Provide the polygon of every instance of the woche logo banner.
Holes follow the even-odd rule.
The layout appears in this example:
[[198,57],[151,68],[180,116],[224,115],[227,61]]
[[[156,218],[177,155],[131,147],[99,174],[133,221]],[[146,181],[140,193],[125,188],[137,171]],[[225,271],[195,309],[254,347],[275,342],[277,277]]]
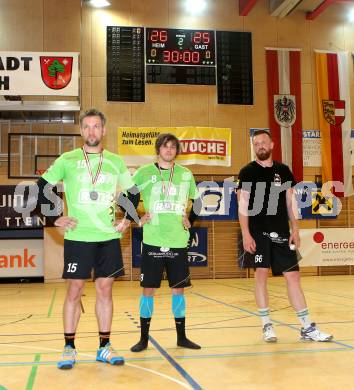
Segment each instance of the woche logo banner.
[[326,266],[349,265],[354,265],[354,228],[326,228],[324,229],[300,229],[300,233],[301,245],[299,249],[299,252],[302,258],[299,264],[301,266]]
[[172,133],[180,140],[181,148],[181,152],[176,161],[183,165],[189,165],[193,164],[217,166],[231,166],[231,128],[191,127],[175,127],[153,128],[139,128],[125,127],[123,128],[118,128],[118,152],[124,159],[127,165],[134,167],[153,162],[156,158],[155,147],[154,147],[156,139],[161,133]]

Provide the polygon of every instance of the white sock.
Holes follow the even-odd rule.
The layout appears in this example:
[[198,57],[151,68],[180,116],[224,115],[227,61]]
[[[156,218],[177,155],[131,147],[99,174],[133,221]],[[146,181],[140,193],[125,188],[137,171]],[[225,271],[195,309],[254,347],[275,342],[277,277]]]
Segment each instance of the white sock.
[[306,308],[297,312],[297,315],[303,328],[306,329],[311,326],[311,320],[309,314],[308,308]]
[[258,309],[259,315],[261,318],[263,328],[266,324],[271,323],[271,321],[269,315],[269,308],[260,308]]

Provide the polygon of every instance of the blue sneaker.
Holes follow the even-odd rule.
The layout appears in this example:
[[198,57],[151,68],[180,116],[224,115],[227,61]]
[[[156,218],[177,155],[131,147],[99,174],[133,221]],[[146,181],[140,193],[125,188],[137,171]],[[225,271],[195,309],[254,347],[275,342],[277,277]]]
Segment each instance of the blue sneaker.
[[110,343],[107,343],[105,347],[102,347],[97,350],[96,361],[98,361],[108,363],[112,365],[124,365],[124,358],[120,356],[118,356],[116,352],[113,348]]
[[57,367],[64,370],[71,369],[73,368],[76,361],[76,357],[77,353],[75,349],[68,345],[67,344],[64,348],[62,355],[62,360],[61,360],[57,363]]

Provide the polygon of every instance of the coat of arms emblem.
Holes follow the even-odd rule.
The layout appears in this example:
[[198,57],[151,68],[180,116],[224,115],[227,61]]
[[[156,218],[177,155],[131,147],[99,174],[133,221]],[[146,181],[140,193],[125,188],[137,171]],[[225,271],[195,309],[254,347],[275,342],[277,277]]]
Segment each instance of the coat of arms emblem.
[[52,89],[62,89],[66,87],[71,81],[72,71],[73,57],[50,57],[40,56],[41,71],[42,79],[46,86]]
[[295,95],[274,95],[274,116],[277,123],[281,126],[285,127],[289,127],[293,125],[296,119],[296,112]]
[[327,122],[331,125],[339,125],[344,121],[345,117],[345,101],[341,100],[322,100],[323,115]]

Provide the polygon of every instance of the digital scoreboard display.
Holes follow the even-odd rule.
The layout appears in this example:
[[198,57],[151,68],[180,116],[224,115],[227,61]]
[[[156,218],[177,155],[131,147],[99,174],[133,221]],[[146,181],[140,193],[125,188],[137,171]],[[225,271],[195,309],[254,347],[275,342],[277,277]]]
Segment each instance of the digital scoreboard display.
[[217,82],[218,104],[228,104],[253,105],[253,83],[252,60],[252,38],[251,33],[247,32],[225,31],[216,31],[217,53]]
[[215,67],[215,34],[213,30],[194,30],[178,29],[146,28],[146,65],[203,66]]
[[217,85],[217,92],[218,104],[230,104],[253,105],[252,44],[252,36],[250,32],[178,29],[113,26],[107,26],[107,101],[132,102],[145,102],[145,82],[153,84],[190,85]]
[[145,102],[145,75],[144,52],[144,27],[139,27],[107,26],[107,101],[134,102]]

